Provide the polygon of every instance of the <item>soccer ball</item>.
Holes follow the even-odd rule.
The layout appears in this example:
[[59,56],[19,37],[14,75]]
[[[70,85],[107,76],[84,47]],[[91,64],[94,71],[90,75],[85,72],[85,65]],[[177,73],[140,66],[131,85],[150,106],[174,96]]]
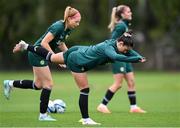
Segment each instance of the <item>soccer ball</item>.
[[54,106],[54,102],[51,100],[49,100],[47,111],[49,113],[55,113],[56,111],[55,107]]
[[59,99],[57,99],[53,101],[55,110],[57,113],[64,113],[66,109],[66,104],[63,100]]
[[57,99],[53,101],[51,100],[49,100],[47,111],[49,113],[64,113],[66,109],[66,105],[64,101],[60,99]]

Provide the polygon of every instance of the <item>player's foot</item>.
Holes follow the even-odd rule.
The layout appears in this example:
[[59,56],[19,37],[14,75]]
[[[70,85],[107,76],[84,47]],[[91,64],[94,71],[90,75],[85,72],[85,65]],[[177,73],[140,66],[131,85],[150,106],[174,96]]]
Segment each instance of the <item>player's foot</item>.
[[49,115],[46,114],[46,115],[39,116],[39,121],[57,121],[57,120],[53,118]]
[[97,107],[97,111],[102,112],[100,113],[110,114],[111,112],[107,107],[106,105],[102,104],[101,104]]
[[90,118],[86,118],[88,119],[80,119],[79,122],[80,122],[84,125],[101,125],[101,123],[98,123],[94,121]]
[[5,80],[3,81],[4,91],[4,95],[8,100],[10,97],[10,93],[12,89],[12,88],[9,84],[10,80]]
[[21,40],[18,44],[17,43],[13,50],[13,53],[16,53],[17,52],[26,50],[29,44],[28,45],[25,41]]
[[134,107],[136,108],[131,108],[130,111],[130,113],[147,113],[147,112],[139,107]]

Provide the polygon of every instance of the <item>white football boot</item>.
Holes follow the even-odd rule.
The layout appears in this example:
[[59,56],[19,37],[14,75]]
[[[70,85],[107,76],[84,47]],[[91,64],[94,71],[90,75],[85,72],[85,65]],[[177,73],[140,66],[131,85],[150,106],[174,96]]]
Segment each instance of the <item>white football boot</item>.
[[13,54],[14,53],[21,51],[27,50],[29,43],[28,45],[25,41],[21,40],[18,44],[17,43],[13,50]]
[[58,121],[50,116],[51,115],[45,114],[40,114],[39,117],[39,121]]
[[80,122],[84,125],[101,125],[101,123],[98,123],[94,121],[90,118],[86,118],[88,119],[80,119],[79,122]]
[[10,93],[12,89],[12,85],[11,87],[9,83],[11,81],[9,80],[5,80],[3,81],[4,91],[4,95],[6,98],[7,99],[11,98],[10,97]]

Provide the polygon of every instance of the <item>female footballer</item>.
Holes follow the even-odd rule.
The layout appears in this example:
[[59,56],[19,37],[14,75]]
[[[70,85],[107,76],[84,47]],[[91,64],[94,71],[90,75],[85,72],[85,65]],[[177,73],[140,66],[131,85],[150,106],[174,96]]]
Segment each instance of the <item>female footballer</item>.
[[[124,62],[116,61],[113,63],[112,64],[112,70],[113,74],[114,82],[109,88],[106,93],[101,103],[97,108],[98,111],[104,113],[111,113],[111,111],[107,108],[107,104],[109,103],[116,91],[121,88],[123,80],[124,77],[126,81],[128,86],[128,91],[127,93],[129,98],[130,104],[130,112],[133,113],[145,113],[146,111],[137,106],[136,101],[135,81],[132,64],[128,62]],[[128,31],[129,22],[132,20],[132,13],[130,7],[125,5],[120,5],[118,6],[113,8],[112,11],[111,17],[111,21],[108,27],[110,30],[112,34],[111,37],[112,39],[116,39],[120,36],[125,32]]]
[[[28,57],[29,61],[32,66],[34,75],[34,81],[32,80],[5,80],[4,83],[4,93],[7,99],[9,99],[10,93],[13,87],[15,88],[28,89],[33,89],[37,90],[42,89],[41,95],[40,98],[40,111],[39,120],[42,121],[55,121],[55,119],[54,119],[46,113],[50,96],[53,85],[53,82],[51,73],[48,65],[48,61],[40,56],[31,52],[28,52]],[[69,6],[66,8],[64,12],[64,20],[59,20],[52,24],[47,30],[44,35],[43,35],[35,42],[34,46],[41,46],[45,48],[48,52],[54,53],[55,49],[59,49],[64,52],[68,49],[65,43],[66,38],[68,37],[72,30],[78,26],[80,22],[81,18],[80,12],[76,9]]]
[[143,57],[133,50],[132,49],[133,45],[132,36],[126,33],[116,40],[114,39],[107,40],[103,42],[96,45],[86,46],[74,46],[69,49],[65,52],[61,52],[56,54],[52,53],[41,47],[32,46],[22,41],[14,47],[13,51],[14,53],[19,51],[26,50],[33,52],[41,56],[47,60],[54,63],[61,64],[66,64],[68,68],[69,69],[70,69],[78,87],[80,88],[79,106],[81,113],[82,118],[81,120],[82,124],[87,125],[97,125],[101,124],[94,121],[89,117],[88,108],[88,102],[89,86],[86,71],[90,70],[94,68],[98,65],[100,65],[104,64],[108,62],[120,61],[121,62],[143,62],[145,61],[144,57]]

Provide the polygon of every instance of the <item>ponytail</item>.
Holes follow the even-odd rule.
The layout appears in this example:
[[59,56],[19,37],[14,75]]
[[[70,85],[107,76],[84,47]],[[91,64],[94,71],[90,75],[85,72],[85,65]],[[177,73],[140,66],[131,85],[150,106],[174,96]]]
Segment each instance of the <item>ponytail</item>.
[[108,26],[109,30],[110,28],[111,33],[115,27],[115,26],[118,22],[118,21],[122,19],[122,16],[121,16],[124,11],[125,8],[129,6],[126,5],[120,5],[116,7],[113,7],[111,15],[111,20],[109,25]]
[[[70,7],[72,6],[67,6],[64,12],[64,22],[66,22],[68,18],[68,17],[72,17],[76,15],[78,13],[78,15],[80,18],[81,16],[78,10],[74,8]],[[76,17],[77,17],[77,16],[76,16]]]
[[112,32],[114,28],[116,23],[117,23],[116,14],[117,7],[113,7],[111,15],[111,20],[109,25],[108,26],[108,27],[110,30]]
[[64,12],[64,21],[65,23],[69,15],[69,13],[71,9],[71,7],[69,6],[67,6]]

